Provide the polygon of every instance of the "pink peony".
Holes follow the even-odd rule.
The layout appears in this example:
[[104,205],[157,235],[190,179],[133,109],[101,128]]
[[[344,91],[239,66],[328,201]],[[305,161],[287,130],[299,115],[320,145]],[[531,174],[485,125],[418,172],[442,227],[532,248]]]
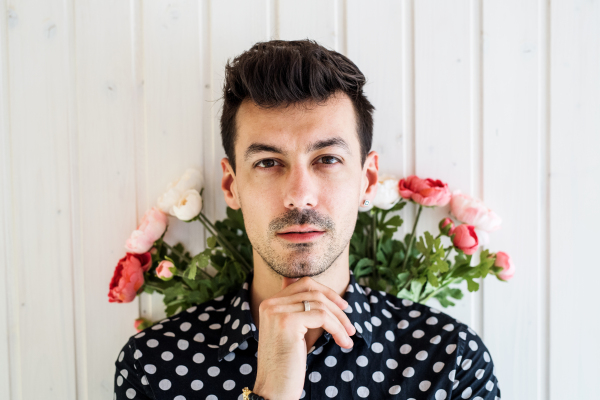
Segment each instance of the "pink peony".
[[499,216],[484,205],[480,200],[472,198],[468,195],[459,193],[461,191],[455,191],[452,195],[450,202],[450,210],[456,219],[462,222],[473,226],[478,230],[489,232],[499,229],[502,221]]
[[472,225],[461,224],[454,228],[451,235],[454,235],[452,239],[453,245],[457,248],[463,251],[466,255],[471,255],[475,253],[479,245],[478,238]]
[[406,199],[410,199],[419,204],[425,206],[444,206],[448,204],[451,198],[451,194],[448,188],[448,185],[439,180],[433,180],[429,178],[425,179],[421,179],[413,175],[405,179],[401,179],[398,183],[400,195]]
[[124,303],[133,301],[139,289],[144,283],[144,278],[143,273],[149,269],[152,263],[150,253],[137,254],[131,253],[127,253],[124,257],[120,259],[115,269],[114,274],[109,286],[109,302],[113,302]]
[[166,281],[172,279],[176,271],[176,267],[175,266],[171,261],[167,260],[162,260],[159,264],[156,269],[156,273],[159,278]]
[[505,281],[510,280],[513,276],[515,271],[515,267],[509,255],[504,252],[496,252],[496,259],[494,265],[495,266],[503,268],[503,271],[497,274],[499,278]]
[[145,213],[139,226],[136,230],[133,231],[129,239],[127,239],[125,247],[128,253],[145,253],[153,246],[154,242],[160,238],[166,229],[168,221],[167,215],[155,207],[154,207]]

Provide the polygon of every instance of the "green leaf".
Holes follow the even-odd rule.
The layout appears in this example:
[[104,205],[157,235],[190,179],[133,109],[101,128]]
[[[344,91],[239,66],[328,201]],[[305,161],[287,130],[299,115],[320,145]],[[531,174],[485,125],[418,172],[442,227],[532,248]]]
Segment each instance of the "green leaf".
[[467,287],[470,293],[478,290],[479,286],[479,284],[471,279],[469,278],[466,279],[467,283]]
[[208,248],[213,248],[216,246],[217,242],[217,237],[215,236],[211,236],[206,240]]

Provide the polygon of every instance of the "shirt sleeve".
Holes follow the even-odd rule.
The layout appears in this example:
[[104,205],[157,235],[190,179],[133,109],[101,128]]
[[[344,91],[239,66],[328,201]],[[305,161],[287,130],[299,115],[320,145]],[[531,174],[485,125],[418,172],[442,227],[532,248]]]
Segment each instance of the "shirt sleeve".
[[451,399],[494,400],[500,399],[501,395],[497,380],[493,361],[487,348],[479,336],[465,324],[460,324],[459,341],[459,351],[457,355],[457,362],[454,377]]
[[144,400],[156,400],[148,383],[148,380],[144,372],[140,363],[136,358],[136,354],[141,354],[135,346],[135,342],[132,336],[122,349],[115,363],[116,370],[115,371],[114,389],[115,393],[114,396],[115,400],[125,400],[129,399]]

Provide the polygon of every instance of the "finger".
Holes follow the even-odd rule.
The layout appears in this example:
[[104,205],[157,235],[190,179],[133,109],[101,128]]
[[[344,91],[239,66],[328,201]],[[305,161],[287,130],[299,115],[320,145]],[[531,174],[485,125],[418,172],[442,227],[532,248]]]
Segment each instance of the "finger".
[[347,348],[353,348],[354,343],[338,319],[325,307],[321,308],[316,302],[318,308],[313,309],[312,307],[310,311],[296,313],[300,316],[305,327],[314,329],[321,327],[332,335],[335,341],[340,347]]
[[310,292],[303,292],[284,297],[278,298],[278,304],[298,304],[300,308],[299,311],[303,311],[304,307],[303,300],[309,300],[311,307],[313,302],[317,301],[325,305],[346,328],[349,334],[351,335],[355,334],[356,330],[349,319],[345,312],[343,311],[325,295],[321,292],[317,291],[312,291]]
[[304,311],[304,304],[301,302],[286,304],[273,304],[269,305],[269,314],[273,315],[284,314],[288,317],[292,317],[291,322],[286,322],[286,328],[291,329],[291,324],[295,325],[298,324],[307,329],[310,329],[322,327],[331,334],[338,345],[345,348],[352,348],[353,342],[345,328],[340,321],[329,309],[329,308],[319,301],[310,302],[311,308],[309,311]]
[[301,292],[307,292],[315,290],[322,292],[324,294],[339,307],[343,310],[347,308],[348,302],[332,289],[318,282],[310,277],[306,276],[299,279],[295,282],[287,286],[279,292],[274,297],[280,297],[287,296]]
[[300,279],[301,278],[290,278],[283,276],[282,277],[282,290],[286,288],[286,287]]

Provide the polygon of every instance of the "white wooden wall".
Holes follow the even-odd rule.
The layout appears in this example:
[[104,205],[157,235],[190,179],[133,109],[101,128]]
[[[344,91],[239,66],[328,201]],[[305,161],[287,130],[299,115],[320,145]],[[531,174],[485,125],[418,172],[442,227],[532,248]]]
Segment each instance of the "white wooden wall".
[[[600,212],[600,0],[301,0],[42,0],[0,0],[0,399],[15,400],[112,400],[114,365],[119,349],[134,332],[132,322],[139,314],[156,320],[163,315],[161,298],[147,296],[128,304],[107,303],[108,286],[116,261],[124,255],[124,241],[167,184],[190,165],[204,169],[206,213],[213,218],[225,217],[219,160],[224,156],[218,129],[219,101],[224,62],[261,40],[311,38],[350,57],[368,77],[367,94],[376,108],[373,149],[380,153],[380,171],[406,176],[434,177],[483,200],[504,219],[503,229],[491,235],[491,250],[509,252],[517,264],[517,274],[508,285],[488,278],[479,293],[467,295],[450,313],[470,325],[482,335],[493,356],[504,399],[597,399],[600,370],[599,317],[596,292],[600,276],[596,254]],[[167,241],[181,240],[193,250],[203,249],[204,233],[198,226],[172,221]],[[419,230],[435,229],[444,212],[428,212]],[[405,226],[411,227],[414,209],[408,209]]]

